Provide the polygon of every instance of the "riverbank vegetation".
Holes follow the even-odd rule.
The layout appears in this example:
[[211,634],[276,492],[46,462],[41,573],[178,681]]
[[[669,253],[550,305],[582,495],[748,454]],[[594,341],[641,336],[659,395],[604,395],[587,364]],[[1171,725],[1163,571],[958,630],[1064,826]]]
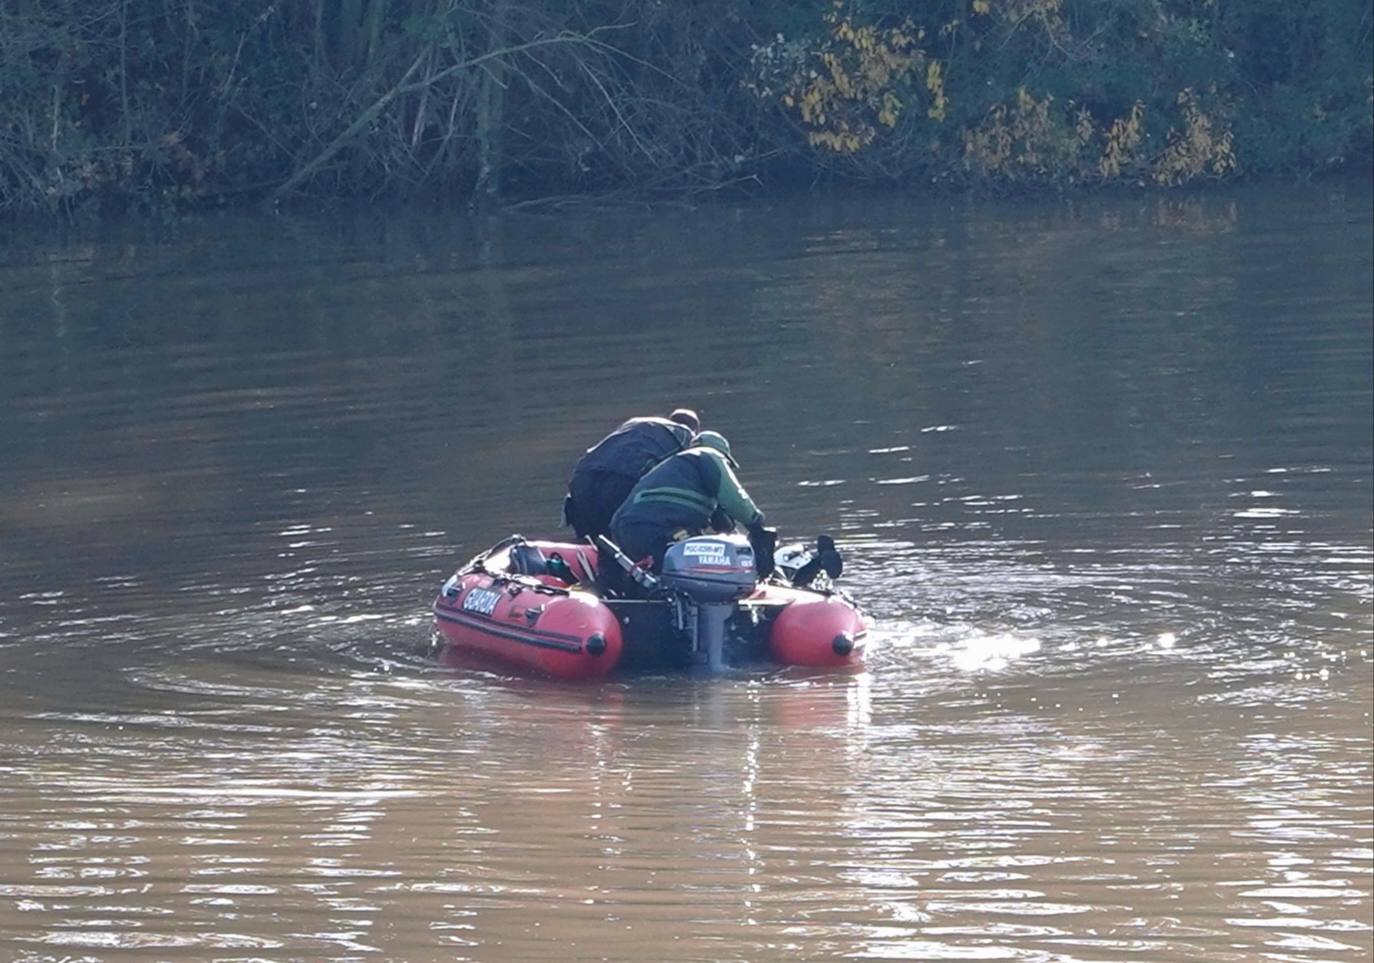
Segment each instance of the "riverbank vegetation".
[[488,204],[530,197],[628,190],[652,195],[828,181],[1022,190],[1122,183],[1164,186],[1256,175],[1303,177],[1371,162],[1374,101],[1370,0],[932,0],[924,3],[812,0],[246,0],[0,0],[0,209],[10,213],[169,208],[311,199],[441,196]]

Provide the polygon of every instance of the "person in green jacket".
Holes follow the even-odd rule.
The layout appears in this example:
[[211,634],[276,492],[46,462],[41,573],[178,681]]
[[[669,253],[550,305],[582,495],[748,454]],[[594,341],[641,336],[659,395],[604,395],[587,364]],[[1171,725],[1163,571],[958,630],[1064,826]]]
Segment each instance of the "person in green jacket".
[[660,572],[667,547],[680,536],[701,534],[709,528],[728,531],[738,522],[749,530],[752,541],[764,541],[764,514],[749,496],[733,470],[738,467],[725,437],[714,431],[698,432],[687,448],[664,459],[638,481],[611,520],[611,537],[630,559],[638,562],[652,556],[652,571]]

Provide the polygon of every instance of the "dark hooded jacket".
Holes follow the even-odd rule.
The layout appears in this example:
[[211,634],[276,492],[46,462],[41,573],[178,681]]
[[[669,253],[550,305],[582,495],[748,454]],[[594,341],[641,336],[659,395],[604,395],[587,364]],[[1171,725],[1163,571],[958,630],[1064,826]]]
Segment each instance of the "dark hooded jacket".
[[638,479],[664,458],[685,448],[693,436],[691,428],[665,418],[648,416],[629,419],[588,450],[574,467],[573,475],[585,472],[600,471],[621,475],[631,479]]

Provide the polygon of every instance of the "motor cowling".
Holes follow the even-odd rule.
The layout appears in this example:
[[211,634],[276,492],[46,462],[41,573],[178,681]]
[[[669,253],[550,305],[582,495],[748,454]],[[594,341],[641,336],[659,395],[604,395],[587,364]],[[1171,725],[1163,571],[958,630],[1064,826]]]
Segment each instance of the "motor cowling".
[[843,570],[843,561],[831,536],[822,533],[812,545],[795,542],[780,546],[776,550],[774,556],[775,567],[791,584],[803,587],[809,586],[823,571],[832,581],[840,576]]
[[815,552],[801,541],[778,546],[774,556],[776,569],[790,582],[794,581],[799,570],[814,558]]
[[746,536],[731,534],[692,537],[671,545],[665,554],[661,577],[667,587],[680,591],[699,603],[720,603],[733,601],[751,593],[757,585],[754,553]]

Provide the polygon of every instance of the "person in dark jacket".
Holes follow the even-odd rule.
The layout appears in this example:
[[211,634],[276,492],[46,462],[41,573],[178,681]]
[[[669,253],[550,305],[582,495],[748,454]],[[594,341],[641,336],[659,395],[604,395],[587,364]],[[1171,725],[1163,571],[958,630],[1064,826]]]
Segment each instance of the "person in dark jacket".
[[609,532],[611,518],[641,477],[663,459],[684,449],[700,428],[699,418],[692,409],[678,408],[667,417],[639,417],[629,419],[587,451],[574,466],[564,503],[564,523],[571,526],[579,540]]
[[694,438],[688,448],[661,461],[636,484],[611,521],[611,538],[633,562],[652,556],[652,571],[661,571],[665,550],[679,534],[698,535],[710,528],[720,530],[743,524],[750,532],[751,540],[762,537],[764,516],[747,493],[732,469],[737,467],[727,440],[715,431],[703,431]]

